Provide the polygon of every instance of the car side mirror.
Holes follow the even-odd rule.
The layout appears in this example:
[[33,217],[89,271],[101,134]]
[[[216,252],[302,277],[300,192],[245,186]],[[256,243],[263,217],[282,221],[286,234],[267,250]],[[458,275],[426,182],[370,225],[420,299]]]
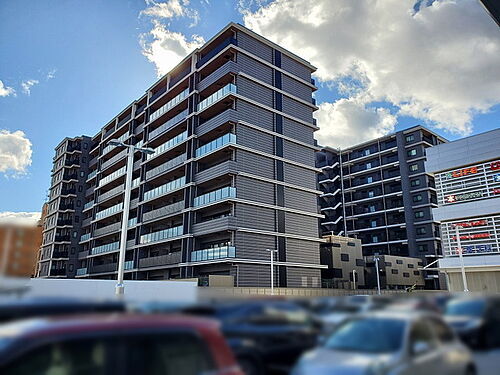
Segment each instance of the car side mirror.
[[418,341],[412,344],[412,354],[417,356],[425,353],[429,351],[430,349],[430,345],[426,342],[422,341]]

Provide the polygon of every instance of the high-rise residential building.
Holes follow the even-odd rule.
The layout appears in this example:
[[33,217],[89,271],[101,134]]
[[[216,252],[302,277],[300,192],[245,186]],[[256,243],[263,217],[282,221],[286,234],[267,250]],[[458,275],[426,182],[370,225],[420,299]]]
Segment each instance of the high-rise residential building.
[[88,171],[87,166],[91,141],[89,137],[82,136],[74,138],[66,138],[56,147],[51,176],[51,184],[43,222],[43,229],[42,242],[38,258],[37,277],[74,277],[76,272],[82,217],[83,203],[85,199],[85,182]]
[[[276,285],[292,287],[320,287],[320,271],[317,198],[314,133],[318,129],[312,114],[317,109],[312,94],[316,89],[310,74],[316,69],[306,61],[238,24],[231,23],[204,45],[189,55],[92,137],[79,139],[79,145],[89,144],[74,169],[76,187],[84,185],[83,193],[67,198],[60,192],[54,193],[54,201],[71,206],[70,216],[60,220],[71,220],[71,227],[56,226],[57,235],[69,240],[67,249],[62,246],[66,260],[59,262],[55,249],[61,243],[47,238],[47,257],[43,259],[58,270],[67,262],[65,276],[83,278],[116,278],[124,193],[127,150],[108,144],[113,139],[154,149],[154,154],[147,155],[137,152],[134,157],[132,186],[127,238],[125,277],[131,279],[205,278],[209,275],[232,275],[236,286],[270,286],[270,250],[276,250]],[[78,251],[73,259],[71,251],[74,246]]]
[[439,261],[439,267],[448,277],[450,291],[464,291],[460,255],[461,251],[469,291],[500,293],[500,148],[500,129],[487,132],[461,139],[428,150],[426,166],[427,171],[434,173],[437,191],[438,207],[433,209],[434,218],[441,221],[441,232],[444,258]]
[[[340,234],[361,239],[364,255],[382,254],[415,257],[424,259],[426,265],[433,261],[441,252],[439,225],[432,216],[432,207],[438,207],[434,179],[425,169],[426,149],[447,141],[443,138],[422,126],[417,126],[341,150],[325,147],[316,154],[316,164],[322,171],[318,178],[319,185],[322,192],[319,201],[321,211],[326,217],[320,221],[321,234]],[[438,273],[428,271],[425,275],[427,288],[435,288],[439,286]]]

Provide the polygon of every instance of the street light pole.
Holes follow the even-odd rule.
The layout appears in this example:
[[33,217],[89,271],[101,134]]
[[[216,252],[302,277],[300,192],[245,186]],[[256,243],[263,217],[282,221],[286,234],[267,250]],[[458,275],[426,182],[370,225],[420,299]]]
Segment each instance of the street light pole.
[[270,264],[271,270],[270,274],[271,280],[271,295],[274,295],[274,253],[278,251],[277,250],[271,249],[266,249],[266,251],[270,252]]
[[356,290],[356,273],[357,273],[355,269],[352,270],[353,278],[353,289]]
[[374,257],[376,269],[377,286],[378,294],[379,296],[381,293],[380,281],[379,268],[379,261],[380,259],[377,253]]
[[123,298],[124,294],[124,270],[126,254],[126,248],[130,202],[134,157],[135,150],[143,153],[150,154],[154,153],[154,150],[150,148],[142,148],[116,141],[117,140],[111,140],[108,144],[118,147],[125,147],[127,150],[127,161],[124,197],[120,242],[118,268],[117,283],[115,289],[116,297]]
[[455,225],[455,234],[457,242],[457,250],[459,254],[460,263],[461,267],[461,271],[464,288],[464,292],[469,292],[468,287],[466,274],[464,262],[463,257],[463,251],[461,245],[461,241],[459,231],[459,225]]

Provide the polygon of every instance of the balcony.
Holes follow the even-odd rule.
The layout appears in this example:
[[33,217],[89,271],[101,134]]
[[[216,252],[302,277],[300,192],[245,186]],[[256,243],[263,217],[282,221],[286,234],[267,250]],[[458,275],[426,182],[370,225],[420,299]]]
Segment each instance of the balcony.
[[80,268],[76,270],[76,276],[81,276],[86,275],[88,274],[88,270],[85,266],[84,268]]
[[216,83],[220,79],[226,75],[230,73],[234,73],[235,75],[239,71],[237,63],[233,61],[228,61],[213,72],[198,83],[198,91],[201,92],[214,83]]
[[182,211],[184,208],[184,201],[180,201],[151,211],[144,213],[142,219],[143,223],[162,217],[166,216]]
[[122,211],[123,207],[123,202],[122,202],[113,206],[101,211],[97,212],[95,216],[96,216],[96,219],[100,219],[104,217],[112,215],[118,212]]
[[148,139],[151,140],[162,133],[166,131],[178,123],[185,119],[188,114],[188,110],[186,109],[167,121],[157,128],[152,131],[151,132]]
[[158,256],[139,259],[139,268],[156,267],[166,265],[177,264],[181,262],[181,252],[174,252],[169,254]]
[[134,178],[136,179],[132,180],[131,186],[132,184],[132,189],[133,189],[138,186],[140,185],[140,177],[137,177],[139,178]]
[[119,249],[119,246],[120,242],[118,241],[116,242],[111,243],[103,245],[102,245],[92,248],[91,253],[93,255],[95,255],[109,252],[114,251]]
[[54,259],[63,258],[68,258],[68,251],[56,251],[52,254],[52,258]]
[[202,261],[222,259],[229,258],[235,258],[236,254],[235,247],[231,246],[222,246],[224,247],[219,247],[199,250],[193,251],[190,258],[191,262],[197,262]]
[[236,198],[236,187],[225,187],[199,196],[194,198],[193,205],[194,207],[198,207],[229,198]]
[[122,184],[102,194],[97,197],[97,202],[101,203],[105,201],[106,199],[122,194],[124,191],[124,184]]
[[187,155],[186,154],[182,154],[146,172],[146,179],[150,179],[154,177],[175,167],[182,165],[187,159]]
[[238,174],[237,166],[237,162],[230,160],[226,161],[199,172],[195,176],[195,182],[200,183],[211,180],[216,177],[228,174]]
[[179,82],[188,75],[191,71],[191,67],[189,64],[184,70],[170,77],[169,88],[171,88]]
[[138,107],[137,108],[135,112],[135,116],[137,116],[142,113],[145,109],[147,105],[146,104],[146,103]]
[[105,177],[99,181],[99,187],[101,187],[106,184],[119,177],[124,175],[126,172],[126,166],[123,166],[123,167],[115,171],[109,175]]
[[127,149],[124,149],[114,156],[108,160],[101,164],[101,171],[103,171],[109,167],[110,166],[122,159],[124,159],[127,155]]
[[89,240],[91,236],[91,233],[87,233],[87,234],[82,235],[80,239],[80,242],[83,242]]
[[72,173],[74,174],[64,174],[63,176],[63,180],[66,181],[74,180],[78,180],[78,174],[76,173]]
[[82,259],[87,257],[89,254],[90,253],[89,250],[85,250],[87,251],[80,251],[78,254],[78,259]]
[[195,156],[198,158],[223,147],[230,144],[236,144],[236,134],[228,133],[196,149]]
[[94,205],[94,201],[92,201],[85,203],[85,204],[83,208],[84,211],[90,208]]
[[237,41],[234,37],[229,37],[221,42],[220,44],[215,47],[210,51],[198,60],[196,64],[196,68],[200,68],[202,66],[207,62],[210,60],[225,48],[231,44],[238,46]]
[[54,238],[54,242],[70,242],[71,240],[70,235],[61,235],[59,236],[55,236]]
[[184,141],[186,138],[187,140],[188,133],[186,130],[178,135],[164,143],[154,149],[154,153],[152,154],[147,154],[146,159],[147,160],[148,160],[170,149]]
[[82,227],[86,227],[90,225],[92,221],[92,218],[90,217],[85,219],[82,222]]
[[209,233],[222,231],[229,230],[235,230],[237,226],[236,221],[236,217],[232,216],[225,216],[227,217],[222,217],[193,224],[192,229],[192,233],[199,235],[203,233]]
[[121,228],[121,222],[118,222],[101,228],[95,229],[93,233],[93,237],[97,237],[105,235],[119,231]]
[[119,121],[116,127],[118,129],[127,122],[131,119],[131,114],[128,115],[123,119]]
[[200,136],[209,132],[215,129],[220,126],[229,122],[238,123],[238,118],[237,111],[233,109],[226,109],[226,110],[209,119],[197,126],[197,135]]
[[150,115],[150,117],[149,121],[151,122],[155,120],[176,106],[184,100],[189,96],[189,88],[187,88],[179,94],[162,106],[157,110]]
[[[127,132],[120,136],[121,137],[116,138],[116,141],[120,142],[124,142],[125,140],[129,138],[130,134]],[[101,156],[102,156],[110,151],[115,148],[117,147],[113,145],[107,145],[103,150]],[[103,139],[106,138],[105,136]],[[110,131],[113,132],[113,131],[114,130]]]
[[235,94],[237,93],[237,86],[231,83],[218,90],[214,93],[209,96],[205,99],[200,102],[197,107],[197,111],[200,112],[204,110],[227,96],[232,93]]
[[117,270],[117,263],[106,263],[108,264],[93,265],[91,271],[91,273],[97,273],[116,272]]
[[176,190],[184,186],[185,184],[185,178],[184,176],[180,178],[179,178],[168,183],[155,188],[145,192],[144,195],[144,201],[152,199],[168,193],[172,191]]
[[157,242],[183,235],[183,227],[182,225],[174,227],[159,231],[143,235],[140,238],[140,243],[143,244]]
[[130,209],[133,209],[137,207],[139,202],[139,198],[135,198],[130,201]]

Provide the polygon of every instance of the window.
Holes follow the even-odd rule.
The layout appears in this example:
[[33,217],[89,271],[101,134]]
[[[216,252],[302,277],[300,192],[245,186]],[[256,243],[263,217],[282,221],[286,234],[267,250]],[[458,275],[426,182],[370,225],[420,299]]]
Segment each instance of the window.
[[75,265],[71,264],[69,266],[69,272],[73,272],[74,268],[74,266]]
[[378,236],[374,235],[372,237],[372,242],[377,243],[378,241]]
[[416,230],[416,234],[419,235],[427,234],[426,233],[426,228],[424,227],[418,227]]
[[377,221],[376,220],[372,220],[371,222],[371,226],[372,228],[377,226]]
[[419,168],[418,164],[411,164],[409,167],[410,171],[415,172],[413,171],[418,171],[419,169]]
[[419,202],[423,200],[421,199],[423,199],[421,194],[417,194],[419,195],[414,195],[413,198],[413,202]]
[[386,260],[385,265],[387,267],[392,267],[392,262],[387,262]]
[[372,183],[373,181],[373,177],[369,176],[368,178],[367,176],[367,183]]
[[365,265],[365,263],[363,259],[356,259],[356,266],[364,267]]
[[408,264],[408,268],[414,268],[414,264],[410,263]]
[[376,211],[376,207],[374,205],[370,205],[369,208],[369,212],[375,212]]
[[81,374],[104,375],[106,372],[106,345],[104,341],[99,339],[75,340],[55,343],[43,346],[28,352],[19,358],[7,368],[2,370],[2,375],[20,375],[43,374],[57,374],[62,375]]
[[353,242],[347,242],[347,246],[352,246],[353,247],[357,245]]
[[406,143],[408,143],[414,141],[414,136],[412,133],[411,135],[407,135],[405,138]]
[[349,254],[342,254],[341,252],[340,257],[341,255],[341,261],[347,262],[348,260],[349,262]]
[[88,145],[85,141],[83,144],[83,148],[86,149],[88,148]]
[[407,151],[407,155],[410,157],[415,156],[417,155],[417,151],[416,149],[412,149]]
[[366,169],[368,169],[372,168],[372,166],[371,162],[370,162],[366,164]]
[[399,273],[398,269],[391,269],[391,274],[398,274]]
[[75,247],[71,247],[71,254],[74,254],[76,250]]
[[343,278],[343,273],[342,269],[336,268],[334,268],[333,271],[333,277],[336,278]]
[[370,151],[371,150],[367,149],[365,151],[364,149],[363,155],[366,156],[370,155]]
[[77,233],[78,235],[77,231],[73,231],[73,238],[77,238]]
[[420,218],[424,217],[424,212],[422,211],[416,211],[414,215],[415,215],[415,218]]
[[83,191],[83,189],[82,185],[79,185],[78,187],[78,191],[81,192]]
[[372,190],[368,191],[368,197],[374,197],[374,192],[375,191]]
[[397,259],[396,262],[396,264],[403,264],[403,261],[399,259]]
[[413,271],[413,273],[415,276],[419,276],[420,275],[420,271],[416,270],[417,271]]
[[84,171],[80,171],[80,177],[84,177],[85,176],[85,172]]
[[332,243],[331,246],[334,247],[341,247],[341,244],[339,243]]
[[407,272],[403,272],[403,277],[408,278],[409,278],[410,274]]

